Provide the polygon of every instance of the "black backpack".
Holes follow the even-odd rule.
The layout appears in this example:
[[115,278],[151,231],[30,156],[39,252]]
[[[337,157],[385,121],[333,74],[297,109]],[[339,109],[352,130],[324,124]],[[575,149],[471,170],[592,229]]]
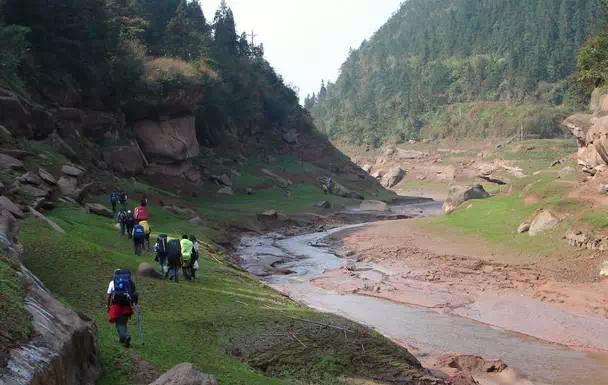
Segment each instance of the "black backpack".
[[181,253],[181,244],[179,240],[175,239],[174,240],[170,240],[167,245],[167,256],[169,265],[175,266],[179,265],[180,261]]
[[160,255],[162,256],[166,256],[168,251],[168,236],[165,234],[160,234],[157,238],[156,245],[156,252]]
[[126,204],[128,199],[126,192],[121,192],[119,196],[119,202],[122,204]]
[[133,301],[135,297],[135,290],[133,282],[131,278],[131,272],[128,270],[119,270],[114,273],[113,281],[114,285],[114,290],[112,294],[112,302],[119,305],[124,306],[130,305]]

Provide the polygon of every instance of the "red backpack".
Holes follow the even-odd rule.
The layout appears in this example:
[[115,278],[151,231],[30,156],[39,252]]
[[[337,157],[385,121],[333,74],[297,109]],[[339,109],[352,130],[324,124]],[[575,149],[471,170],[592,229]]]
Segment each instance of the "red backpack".
[[137,221],[144,221],[149,219],[149,216],[147,208],[142,206],[141,206],[134,208],[134,216]]

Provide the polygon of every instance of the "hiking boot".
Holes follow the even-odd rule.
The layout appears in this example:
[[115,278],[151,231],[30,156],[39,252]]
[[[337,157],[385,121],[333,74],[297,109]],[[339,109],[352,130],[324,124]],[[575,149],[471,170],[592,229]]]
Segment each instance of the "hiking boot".
[[130,344],[131,338],[129,335],[125,340],[124,342],[124,346],[127,348],[130,348]]

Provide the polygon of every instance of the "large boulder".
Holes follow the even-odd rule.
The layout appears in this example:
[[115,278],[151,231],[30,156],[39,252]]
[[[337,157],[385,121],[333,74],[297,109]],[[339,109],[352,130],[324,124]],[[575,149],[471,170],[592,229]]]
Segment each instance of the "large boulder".
[[63,174],[67,176],[76,178],[82,175],[85,171],[83,168],[77,165],[71,164],[66,164],[64,165],[63,165],[61,170]]
[[401,167],[397,166],[390,169],[388,173],[383,176],[381,182],[384,187],[391,188],[395,186],[402,181],[407,172],[401,168]]
[[114,214],[113,214],[112,210],[111,210],[102,204],[96,203],[86,203],[84,207],[90,213],[101,216],[109,218],[114,218]]
[[10,200],[10,199],[5,196],[0,196],[0,209],[6,210],[7,211],[12,215],[18,218],[23,218],[24,214],[21,208]]
[[143,172],[144,168],[144,160],[140,153],[139,149],[134,145],[130,145],[126,146],[114,146],[103,150],[102,155],[105,162],[111,169],[126,176],[134,176]]
[[481,185],[473,185],[465,186],[459,185],[455,185],[450,188],[448,197],[444,203],[443,207],[444,213],[450,213],[452,212],[463,203],[466,201],[474,199],[481,199],[486,198],[490,196]]
[[549,210],[542,210],[537,213],[535,217],[532,220],[528,232],[530,236],[535,236],[552,229],[556,227],[560,223],[560,219],[554,214]]
[[51,173],[46,170],[42,168],[38,168],[38,174],[41,179],[45,182],[51,185],[55,185],[57,184],[57,180],[56,179]]
[[39,279],[32,275],[25,267],[21,266],[20,273],[26,283],[27,292],[24,303],[25,308],[32,318],[32,327],[31,338],[25,344],[13,347],[7,354],[8,363],[0,376],[0,385],[28,385],[33,384],[56,385],[95,385],[101,371],[96,340],[96,329],[94,321],[88,319],[84,319],[57,299],[44,287]]
[[151,278],[159,279],[162,278],[161,274],[159,273],[151,263],[145,262],[143,262],[139,264],[136,274],[137,276]]
[[149,385],[218,385],[217,380],[212,376],[201,372],[195,369],[191,363],[183,363],[176,366],[161,376]]
[[23,162],[11,156],[1,153],[0,154],[0,169],[11,170],[15,170],[22,169],[24,166]]
[[161,164],[174,163],[191,159],[199,155],[199,145],[196,134],[195,119],[193,115],[189,115],[160,121],[156,120],[142,120],[135,123],[134,128],[138,141],[143,151],[150,161]]
[[575,114],[567,118],[563,121],[563,125],[570,130],[577,140],[579,148],[577,155],[578,162],[586,170],[595,173],[593,170],[604,168],[608,163],[608,96],[604,90],[595,90],[592,100],[592,106],[593,115],[583,114]]

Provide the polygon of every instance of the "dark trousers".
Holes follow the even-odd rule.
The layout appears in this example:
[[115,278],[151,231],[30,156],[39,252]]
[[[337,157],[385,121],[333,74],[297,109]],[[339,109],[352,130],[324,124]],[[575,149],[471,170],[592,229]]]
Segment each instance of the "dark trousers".
[[116,319],[115,324],[116,329],[119,337],[119,342],[123,343],[129,340],[130,338],[127,327],[129,316],[125,315],[122,315]]
[[119,223],[120,225],[120,233],[123,237],[125,235],[127,231],[127,227],[125,223],[121,222]]
[[141,238],[137,239],[133,239],[134,245],[134,251],[137,256],[141,255],[144,249],[145,238]]
[[179,267],[177,266],[171,266],[170,265],[169,270],[170,279],[174,279],[177,284],[179,280]]
[[135,224],[126,224],[126,227],[129,240],[130,239],[132,238],[132,233],[134,225]]
[[113,213],[116,214],[116,212],[117,202],[111,202],[112,208]]

